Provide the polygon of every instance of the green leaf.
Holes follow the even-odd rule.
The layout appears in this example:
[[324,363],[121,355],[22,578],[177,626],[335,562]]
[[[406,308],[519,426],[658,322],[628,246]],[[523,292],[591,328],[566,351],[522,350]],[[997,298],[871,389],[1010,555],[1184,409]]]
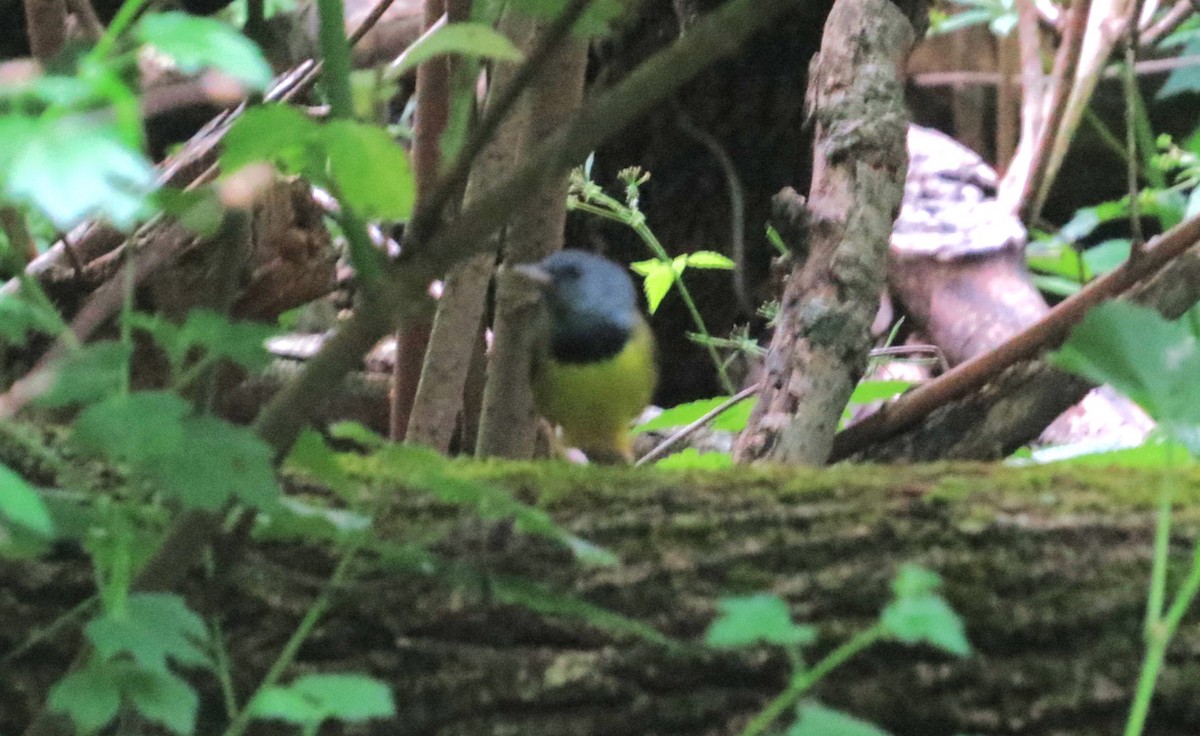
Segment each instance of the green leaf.
[[68,230],[88,218],[103,218],[121,230],[130,230],[148,211],[148,196],[154,184],[154,169],[143,153],[128,146],[115,123],[106,122],[103,116],[81,114],[39,118],[33,126],[24,124],[0,126],[0,136],[10,136],[5,152],[0,154],[0,160],[9,159],[7,169],[1,175],[7,197],[42,211],[60,230]]
[[635,266],[651,264],[644,273],[643,286],[646,295],[649,314],[653,315],[673,284],[677,276],[672,266],[658,261],[647,261],[630,265]]
[[350,723],[355,723],[377,718],[388,718],[395,715],[395,706],[389,686],[383,682],[365,675],[351,674],[314,674],[300,677],[289,686],[268,688],[252,705],[252,712],[256,718],[274,718],[305,725],[319,723],[330,718]]
[[415,186],[408,155],[402,147],[384,130],[378,127],[347,121],[334,121],[324,127],[323,141],[329,158],[329,170],[340,197],[357,212],[365,217],[405,222],[411,216],[415,200]]
[[798,708],[798,719],[787,732],[787,736],[888,736],[886,732],[867,722],[817,703],[805,703]]
[[86,409],[77,420],[72,433],[72,440],[85,451],[104,456],[116,462],[150,465],[166,462],[169,455],[177,451],[184,439],[182,419],[191,409],[181,397],[167,392],[140,392],[135,394],[113,396]]
[[895,598],[881,613],[881,623],[892,636],[907,644],[924,642],[959,656],[967,656],[971,650],[960,618],[936,592],[941,585],[941,579],[936,573],[914,564],[906,564],[901,567],[892,583]]
[[164,461],[142,468],[149,478],[188,507],[217,510],[233,499],[257,508],[267,507],[278,498],[278,486],[273,467],[273,450],[248,428],[236,426],[211,416],[190,417],[184,424],[184,438],[177,451]]
[[520,61],[523,56],[519,49],[506,37],[483,23],[463,23],[447,24],[433,33],[423,37],[407,48],[396,66],[389,68],[388,77],[395,78],[403,75],[428,60],[442,55],[455,54],[475,58],[486,58],[501,61]]
[[267,513],[259,514],[254,532],[255,539],[269,541],[295,541],[309,543],[322,540],[344,541],[351,537],[358,536],[371,529],[372,519],[368,516],[344,509],[309,504],[294,498],[285,498]]
[[1060,350],[1049,357],[1056,365],[1098,383],[1108,383],[1140,405],[1155,419],[1168,424],[1200,424],[1200,384],[1194,378],[1200,374],[1200,348],[1190,326],[1182,321],[1168,322],[1153,310],[1123,302],[1105,303],[1090,311]]
[[[656,417],[635,427],[635,433],[686,426],[728,401],[730,397],[722,396],[680,404],[665,410]],[[720,414],[709,426],[715,430],[736,432],[744,429],[757,398],[751,397],[729,408]]]
[[1128,258],[1131,248],[1131,241],[1125,237],[1118,239],[1109,239],[1089,248],[1083,253],[1082,258],[1090,274],[1101,275],[1108,273],[1124,263]]
[[90,665],[82,669],[68,674],[51,688],[48,704],[51,710],[68,715],[74,723],[79,732],[88,733],[96,731],[108,724],[116,715],[120,706],[120,689],[106,668]]
[[735,268],[734,262],[727,257],[719,253],[710,251],[699,251],[686,255],[686,265],[690,267],[713,269],[718,269],[731,270]]
[[[1184,65],[1172,70],[1164,84],[1159,89],[1155,96],[1155,100],[1162,100],[1187,93],[1200,91],[1200,68],[1193,65]],[[1178,56],[1188,57],[1200,54],[1200,38],[1196,38],[1189,41]]]
[[[4,517],[10,522],[21,526],[45,537],[51,537],[56,533],[48,510],[38,493],[19,476],[8,468],[0,464],[0,517]],[[4,536],[0,534],[0,550],[4,547]]]
[[171,732],[182,735],[191,734],[195,731],[199,702],[198,694],[186,681],[168,671],[138,669],[125,675],[121,690],[137,711],[147,720],[160,724]]
[[188,75],[204,68],[217,69],[254,90],[264,90],[272,80],[272,70],[258,47],[249,39],[230,26],[215,19],[195,16],[180,12],[148,13],[137,25],[135,32],[138,39],[153,46],[173,59],[180,70]]
[[544,585],[526,579],[509,577],[498,577],[490,574],[482,584],[486,584],[498,603],[516,605],[542,615],[574,618],[610,632],[630,634],[660,646],[671,647],[677,644],[648,625],[575,597],[555,592]]
[[251,163],[268,162],[275,164],[286,174],[323,173],[324,156],[313,153],[317,141],[322,135],[321,127],[301,112],[285,104],[273,103],[250,108],[237,118],[222,140],[223,147],[220,159],[221,170],[227,175]]
[[884,626],[894,637],[907,644],[924,642],[958,656],[968,656],[971,651],[961,620],[948,604],[938,595],[922,595],[898,600],[886,606],[880,619]]
[[869,380],[860,382],[855,388],[849,400],[848,404],[864,404],[879,401],[889,400],[909,389],[914,385],[912,381],[894,380]]
[[706,635],[706,642],[709,646],[725,648],[746,647],[762,643],[791,647],[809,645],[817,639],[817,633],[815,627],[798,625],[793,622],[786,603],[777,596],[769,594],[757,594],[749,596],[722,599],[719,603],[721,614],[710,626]]
[[247,321],[235,322],[216,312],[205,309],[192,309],[182,325],[177,325],[160,316],[137,313],[132,316],[132,326],[147,332],[166,353],[169,361],[176,370],[182,366],[190,351],[201,347],[212,357],[227,359],[253,372],[263,369],[270,363],[271,357],[265,346],[266,341],[276,333],[275,328],[269,325]]
[[189,416],[190,408],[180,397],[168,392],[140,392],[129,395],[113,397],[86,410],[76,423],[73,438],[84,449],[130,465],[133,470],[157,489],[174,497],[189,508],[218,509],[233,498],[256,507],[265,506],[277,498],[278,490],[272,465],[273,451],[249,429],[236,426],[210,416]]
[[107,660],[122,654],[129,654],[137,664],[148,670],[165,673],[171,660],[182,665],[211,667],[212,663],[202,648],[207,642],[207,629],[198,615],[191,610],[179,595],[164,593],[133,593],[128,597],[127,608],[123,615],[107,614],[90,622],[85,628],[85,632],[100,657]]
[[62,327],[57,315],[48,313],[46,309],[18,295],[2,294],[0,298],[0,340],[16,346],[25,346],[29,333],[40,333],[56,336]]
[[330,449],[321,435],[313,429],[306,429],[300,435],[284,463],[285,469],[305,475],[322,484],[348,502],[357,502],[361,500],[363,485],[348,473],[341,460],[341,455]]
[[118,392],[125,386],[131,352],[130,346],[114,341],[87,344],[69,352],[56,364],[52,387],[36,402],[43,406],[60,407],[89,403],[109,397]]
[[696,469],[713,470],[731,468],[734,466],[731,454],[724,452],[701,452],[695,448],[689,447],[677,453],[672,454],[654,463],[656,468],[667,470],[689,470]]

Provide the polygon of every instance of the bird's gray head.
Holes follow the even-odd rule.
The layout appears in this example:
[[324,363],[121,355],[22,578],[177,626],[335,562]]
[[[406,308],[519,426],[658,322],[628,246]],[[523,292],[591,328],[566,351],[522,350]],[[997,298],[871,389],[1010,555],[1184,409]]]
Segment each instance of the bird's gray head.
[[635,288],[627,272],[620,266],[601,257],[579,250],[563,250],[534,265],[519,269],[540,284],[550,313],[553,352],[608,352],[621,348],[640,319]]

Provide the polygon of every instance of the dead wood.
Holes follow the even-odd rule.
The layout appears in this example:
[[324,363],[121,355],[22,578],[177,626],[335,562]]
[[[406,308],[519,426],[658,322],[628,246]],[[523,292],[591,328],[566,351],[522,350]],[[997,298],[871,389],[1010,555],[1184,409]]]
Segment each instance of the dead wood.
[[[495,582],[522,575],[632,618],[686,644],[695,644],[714,615],[720,596],[770,590],[788,600],[795,619],[817,624],[822,632],[814,657],[869,625],[888,598],[888,581],[901,561],[916,561],[942,574],[947,597],[964,618],[976,655],[960,662],[927,649],[888,644],[854,660],[819,687],[816,695],[903,736],[962,733],[1085,736],[1120,732],[1141,653],[1142,600],[1148,567],[1156,476],[1123,471],[999,470],[980,466],[759,471],[703,476],[524,465],[492,467],[491,475],[526,498],[538,498],[565,526],[615,552],[624,564],[615,568],[582,568],[549,544],[508,537],[396,488],[379,526],[395,542],[440,529],[446,536],[439,550],[449,561],[490,568]],[[457,586],[370,560],[302,649],[292,675],[313,671],[364,671],[392,683],[401,714],[393,722],[376,722],[361,733],[468,734],[732,734],[787,681],[784,658],[768,651],[735,656],[685,648],[672,653],[629,635],[615,634],[579,621],[536,614],[505,601],[504,586],[462,574]],[[196,575],[189,584],[191,604],[220,619],[235,669],[234,684],[242,703],[332,569],[330,554],[321,548],[259,543],[241,565],[209,582]],[[92,591],[91,576],[75,555],[66,550],[50,562],[0,564],[0,656]],[[75,637],[68,634],[38,645],[9,665],[0,681],[0,731],[17,732],[74,653]],[[1200,646],[1200,626],[1188,622],[1172,650],[1151,715],[1150,734],[1192,734],[1199,717],[1191,652]],[[223,718],[217,686],[211,674],[191,673],[205,694],[200,731],[215,732]],[[1175,546],[1179,559],[1189,555],[1198,519],[1186,511]]]

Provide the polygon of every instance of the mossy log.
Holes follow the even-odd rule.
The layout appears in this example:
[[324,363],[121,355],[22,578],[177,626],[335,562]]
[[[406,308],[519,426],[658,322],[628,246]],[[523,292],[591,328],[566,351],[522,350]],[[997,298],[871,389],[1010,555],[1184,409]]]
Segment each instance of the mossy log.
[[[466,516],[402,489],[386,489],[388,509],[377,519],[381,535],[406,544],[437,537],[434,550],[448,560],[490,571],[473,585],[395,569],[369,556],[303,648],[291,674],[313,671],[364,671],[393,683],[399,716],[361,730],[373,734],[733,734],[787,682],[787,661],[777,652],[719,653],[697,646],[722,596],[769,590],[788,599],[794,618],[821,628],[813,659],[870,625],[889,596],[888,582],[901,562],[919,562],[944,576],[946,597],[963,617],[975,654],[962,661],[926,648],[885,643],[854,659],[819,685],[814,696],[901,735],[1004,734],[1078,736],[1120,733],[1138,670],[1154,503],[1161,476],[1148,472],[1054,468],[1018,470],[987,466],[839,467],[820,471],[746,467],[717,475],[577,468],[548,464],[463,464],[454,471],[496,482],[544,508],[573,532],[609,549],[623,561],[616,567],[582,567],[560,548]],[[188,582],[191,605],[220,620],[242,703],[321,588],[334,562],[328,549],[255,542],[227,570]],[[52,561],[0,564],[0,656],[91,592],[91,576],[78,556],[67,553]],[[518,575],[629,617],[689,646],[673,650],[576,619],[543,615],[503,602],[488,581]],[[7,664],[0,680],[0,732],[16,733],[69,662],[79,642],[75,633],[52,637]],[[1172,647],[1151,715],[1149,734],[1195,734],[1200,721],[1200,626],[1189,621]],[[1180,483],[1174,551],[1178,563],[1189,557],[1199,516],[1200,475]],[[212,673],[195,672],[191,680],[205,692],[200,733],[218,730],[225,717]]]

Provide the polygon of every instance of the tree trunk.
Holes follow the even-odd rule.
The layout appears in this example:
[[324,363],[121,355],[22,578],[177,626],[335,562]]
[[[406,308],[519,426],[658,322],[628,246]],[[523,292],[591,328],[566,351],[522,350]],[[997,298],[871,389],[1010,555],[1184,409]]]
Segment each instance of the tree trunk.
[[797,258],[782,299],[775,333],[767,356],[762,390],[747,427],[735,444],[735,457],[742,461],[761,459],[816,465],[825,463],[843,409],[865,368],[872,341],[870,330],[885,285],[888,241],[903,193],[906,168],[906,115],[899,69],[916,39],[913,23],[888,0],[837,0],[826,24],[821,50],[813,64],[809,87],[810,110],[816,121],[813,179],[807,208],[810,228],[807,243],[792,243]]
[[[871,624],[889,596],[888,582],[901,562],[919,562],[944,576],[946,598],[962,616],[976,654],[959,661],[926,649],[886,643],[853,660],[819,686],[813,695],[903,736],[967,733],[1073,736],[1120,733],[1138,668],[1157,473],[1046,467],[1029,470],[944,465],[906,468],[837,467],[823,471],[769,471],[691,476],[544,466],[535,475],[525,466],[478,471],[525,496],[539,487],[544,503],[563,525],[619,555],[621,567],[581,568],[556,546],[502,534],[401,489],[382,489],[390,500],[379,526],[394,543],[409,541],[414,517],[442,525],[446,564],[487,565],[495,575],[484,580],[457,569],[455,585],[374,559],[343,594],[303,649],[291,675],[314,671],[364,671],[393,683],[399,716],[357,732],[435,734],[733,734],[786,684],[786,662],[778,653],[722,654],[695,647],[670,652],[629,634],[618,634],[565,616],[539,615],[510,602],[516,575],[614,611],[686,644],[698,643],[722,596],[770,590],[788,600],[795,620],[817,625],[822,633],[809,662]],[[225,578],[192,580],[191,604],[220,619],[232,660],[238,700],[244,702],[332,568],[330,556],[319,549],[258,545]],[[90,574],[82,561],[63,554],[48,563],[0,563],[0,652],[7,652],[93,590]],[[17,733],[76,649],[75,634],[58,634],[7,664],[0,682],[0,730]],[[1193,657],[1200,635],[1194,615],[1184,624],[1162,677],[1147,734],[1193,734],[1200,720]],[[212,674],[192,673],[204,696],[200,732],[217,732],[224,715]],[[1176,558],[1190,556],[1195,520],[1174,540]]]

